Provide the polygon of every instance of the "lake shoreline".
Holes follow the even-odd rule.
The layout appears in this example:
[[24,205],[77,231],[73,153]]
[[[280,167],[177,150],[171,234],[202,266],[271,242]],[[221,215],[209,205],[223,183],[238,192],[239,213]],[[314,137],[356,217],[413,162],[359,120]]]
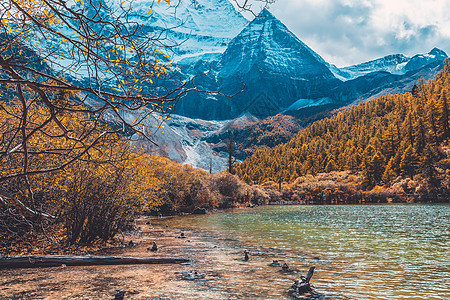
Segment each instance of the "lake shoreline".
[[[0,298],[11,299],[109,299],[118,289],[127,291],[124,299],[153,299],[157,298],[178,299],[226,299],[262,297],[261,293],[256,286],[247,286],[246,278],[252,273],[258,273],[253,264],[262,257],[271,261],[267,254],[256,246],[250,248],[250,261],[244,261],[243,246],[234,238],[221,235],[216,232],[190,228],[166,227],[167,222],[174,217],[164,217],[160,218],[144,218],[136,221],[140,231],[127,235],[124,241],[127,245],[131,240],[135,246],[112,247],[97,251],[94,255],[104,255],[146,257],[173,257],[190,259],[190,263],[176,264],[110,266],[88,266],[80,267],[66,266],[47,268],[23,269],[0,269]],[[285,275],[279,273],[277,268],[273,269],[274,279],[282,278],[283,282],[280,296],[288,298],[286,292],[295,278],[300,277],[298,272]],[[152,245],[154,240],[158,246],[158,251],[154,252],[148,250]]]
[[[167,228],[164,223],[165,218],[144,218],[137,220],[138,231],[124,235],[124,246],[110,247],[97,251],[92,254],[99,255],[128,256],[139,257],[178,257],[187,258],[191,260],[188,264],[135,265],[121,266],[58,267],[48,268],[24,269],[6,269],[0,270],[0,286],[5,287],[0,290],[0,298],[59,299],[75,298],[80,299],[109,299],[118,290],[126,290],[125,299],[164,297],[169,297],[177,294],[175,290],[186,290],[185,282],[181,281],[182,286],[177,287],[177,272],[188,272],[192,269],[199,268],[198,258],[193,254],[199,251],[199,245],[204,242],[199,239],[191,237],[189,231],[176,228]],[[154,241],[158,244],[158,251],[154,252],[148,250]],[[188,238],[182,239],[176,238],[184,231]],[[158,221],[153,225],[153,219]],[[193,249],[192,254],[188,249]],[[149,220],[152,224],[146,224]]]

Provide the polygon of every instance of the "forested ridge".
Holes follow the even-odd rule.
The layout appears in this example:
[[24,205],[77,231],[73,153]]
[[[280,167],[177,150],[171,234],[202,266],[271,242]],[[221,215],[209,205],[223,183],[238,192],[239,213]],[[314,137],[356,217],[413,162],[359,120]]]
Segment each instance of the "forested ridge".
[[235,167],[236,172],[240,178],[249,183],[263,183],[268,181],[281,182],[293,182],[300,176],[336,171],[350,171],[361,172],[363,189],[370,189],[378,185],[389,185],[399,176],[412,177],[419,175],[432,181],[442,171],[436,163],[445,164],[449,134],[450,65],[447,59],[443,70],[430,82],[419,80],[410,93],[383,96],[368,102],[361,103],[342,112],[333,117],[317,121],[306,128],[299,131],[297,135],[288,142],[269,149],[257,151],[254,155]]
[[274,146],[279,144],[288,142],[301,127],[299,120],[291,116],[283,115],[276,115],[276,116],[253,123],[248,124],[242,128],[238,129],[232,133],[237,145],[237,148],[243,152],[241,156],[245,158],[250,156],[258,149],[263,149]]
[[[208,137],[207,142],[216,143],[226,140],[231,136],[236,144],[236,148],[235,157],[241,160],[251,156],[258,150],[273,147],[279,144],[288,142],[302,127],[302,123],[301,120],[289,115],[277,115],[270,118],[248,123],[243,126],[233,126],[230,128],[215,135]],[[226,147],[224,145],[223,148],[217,150],[227,151]]]

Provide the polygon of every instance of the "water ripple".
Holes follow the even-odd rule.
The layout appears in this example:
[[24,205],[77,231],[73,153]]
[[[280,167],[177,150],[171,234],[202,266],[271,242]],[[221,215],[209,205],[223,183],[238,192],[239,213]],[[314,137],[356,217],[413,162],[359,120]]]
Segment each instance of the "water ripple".
[[[174,220],[175,225],[215,230],[240,242],[283,252],[288,257],[303,263],[320,265],[314,278],[316,286],[332,294],[335,299],[450,299],[450,293],[450,229],[450,205],[446,204],[429,205],[305,206],[281,206],[182,218]],[[264,278],[253,278],[254,284],[266,285]]]

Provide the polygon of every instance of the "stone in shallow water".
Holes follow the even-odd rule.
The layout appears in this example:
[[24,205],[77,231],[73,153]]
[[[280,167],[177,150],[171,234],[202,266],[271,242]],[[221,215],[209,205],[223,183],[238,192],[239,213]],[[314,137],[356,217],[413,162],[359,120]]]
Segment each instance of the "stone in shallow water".
[[180,278],[183,280],[196,280],[203,279],[207,276],[206,275],[205,273],[200,273],[199,271],[193,270],[194,271],[185,272],[181,273],[181,274]]
[[277,260],[273,260],[271,264],[269,264],[269,266],[273,266],[280,267],[281,265],[279,261]]

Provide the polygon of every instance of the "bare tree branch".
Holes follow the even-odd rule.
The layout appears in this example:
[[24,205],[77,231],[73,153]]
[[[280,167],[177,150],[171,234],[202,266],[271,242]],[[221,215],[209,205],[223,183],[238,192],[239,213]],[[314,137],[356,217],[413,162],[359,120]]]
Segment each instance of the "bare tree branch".
[[[255,18],[263,8],[269,8],[270,4],[274,4],[277,0],[232,0],[232,2],[234,2],[236,7],[242,12],[246,12],[251,13]],[[257,4],[261,7],[253,7]]]

